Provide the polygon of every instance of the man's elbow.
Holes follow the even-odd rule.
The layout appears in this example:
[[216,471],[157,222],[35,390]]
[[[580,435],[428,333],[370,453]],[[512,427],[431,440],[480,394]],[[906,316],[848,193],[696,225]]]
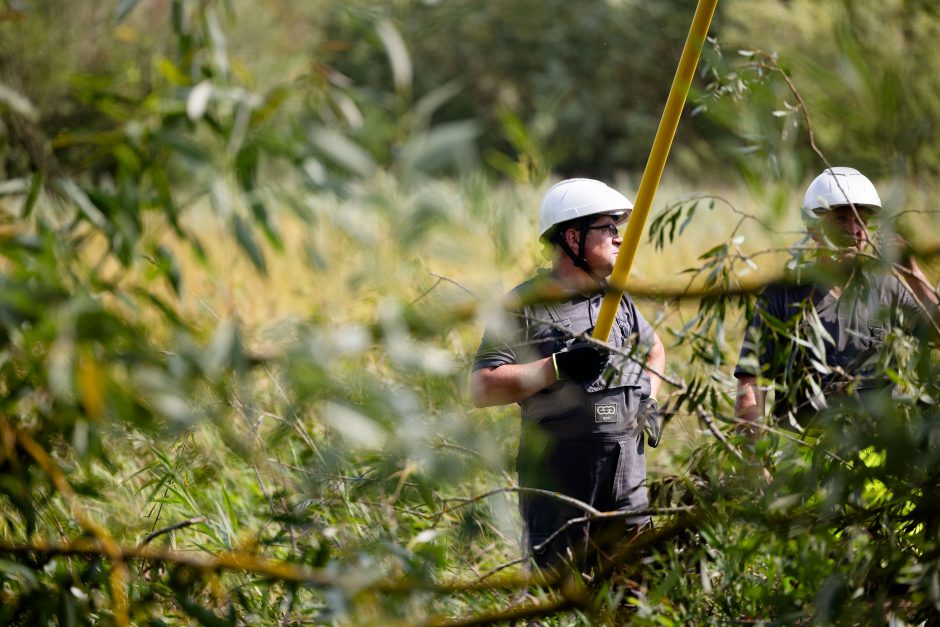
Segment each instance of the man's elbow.
[[491,396],[487,378],[487,376],[492,369],[482,369],[473,372],[471,375],[470,388],[470,398],[472,403],[475,408],[483,408],[491,406],[495,404]]
[[658,335],[654,333],[653,338],[653,342],[647,359],[647,363],[654,366],[664,366],[665,364],[666,356],[665,347]]

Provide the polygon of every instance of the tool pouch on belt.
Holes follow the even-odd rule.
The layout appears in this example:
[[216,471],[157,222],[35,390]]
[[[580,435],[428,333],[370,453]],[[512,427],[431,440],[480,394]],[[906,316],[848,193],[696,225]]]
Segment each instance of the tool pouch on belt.
[[536,394],[522,403],[524,421],[528,424],[536,423],[546,433],[561,439],[578,439],[600,434],[637,433],[640,428],[637,421],[639,398],[634,387],[626,387],[603,389],[593,392],[586,391],[583,385],[569,381],[562,381],[546,393]]

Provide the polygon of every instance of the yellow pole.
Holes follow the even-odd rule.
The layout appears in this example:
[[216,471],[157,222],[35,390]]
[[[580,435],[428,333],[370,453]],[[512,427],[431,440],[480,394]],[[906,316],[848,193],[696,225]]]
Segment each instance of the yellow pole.
[[694,74],[718,0],[699,0],[690,30],[686,40],[664,110],[638,190],[633,211],[631,215],[615,266],[609,281],[609,286],[604,298],[593,334],[594,338],[604,341],[608,339],[624,289],[666,161],[692,81]]

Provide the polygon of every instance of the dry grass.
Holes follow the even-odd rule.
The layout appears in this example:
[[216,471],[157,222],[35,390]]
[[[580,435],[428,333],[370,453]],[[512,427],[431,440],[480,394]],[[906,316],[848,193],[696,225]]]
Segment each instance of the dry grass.
[[[205,320],[208,330],[220,319],[235,317],[244,323],[247,341],[255,347],[263,346],[272,329],[285,320],[310,319],[332,327],[373,322],[386,302],[408,303],[418,299],[440,305],[478,298],[489,304],[545,263],[535,238],[537,205],[548,181],[540,187],[503,185],[494,187],[480,181],[430,182],[409,191],[389,177],[379,177],[345,200],[323,195],[307,200],[313,217],[309,223],[284,210],[276,218],[285,243],[283,254],[266,246],[268,269],[266,277],[256,271],[217,218],[206,209],[195,212],[189,223],[200,232],[210,261],[200,265],[185,247],[174,242],[185,280],[180,306],[186,314]],[[786,247],[799,240],[802,227],[797,209],[778,219],[759,195],[740,188],[697,189],[667,178],[659,191],[650,219],[676,202],[707,195],[717,198],[713,209],[705,209],[709,200],[702,200],[697,214],[684,233],[660,252],[643,240],[634,264],[630,282],[635,287],[681,289],[690,281],[686,269],[700,266],[699,255],[716,245],[727,242],[744,214],[760,218],[770,229],[747,217],[738,232],[742,254],[756,254],[757,269],[741,265],[740,279],[746,282],[765,280],[780,273]],[[671,424],[666,445],[650,456],[654,472],[677,472],[677,460],[703,439],[697,418],[678,416]],[[694,314],[697,304],[689,301],[679,306],[642,299],[637,305],[669,347],[672,329],[678,328]],[[931,199],[930,186],[888,184],[885,203],[923,211]],[[465,365],[475,351],[483,325],[479,322],[450,332],[447,348]],[[937,223],[933,214],[915,213],[902,218],[921,246],[930,245],[929,228]],[[684,348],[669,352],[668,373],[681,378],[688,375],[689,356]],[[723,348],[730,364],[734,361],[744,321],[728,326]],[[617,185],[630,194],[635,182],[625,180]],[[801,198],[793,194],[788,205],[796,208]]]

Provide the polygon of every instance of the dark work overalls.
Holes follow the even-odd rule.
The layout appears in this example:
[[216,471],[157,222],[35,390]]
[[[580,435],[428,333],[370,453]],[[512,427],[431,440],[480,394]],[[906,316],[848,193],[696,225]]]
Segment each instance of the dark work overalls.
[[[641,351],[636,350],[635,361],[611,354],[611,367],[595,381],[585,384],[562,380],[521,402],[523,427],[517,466],[521,486],[561,493],[586,503],[601,511],[648,509],[643,429],[637,419],[639,401],[650,394],[650,379],[639,364],[645,362],[648,346]],[[649,525],[649,516],[626,517],[601,526],[597,522],[573,525],[548,544],[548,539],[570,519],[585,516],[585,510],[548,496],[523,493],[520,498],[520,510],[525,521],[527,546],[535,562],[541,567],[557,564],[571,553],[581,562],[601,535],[622,538],[638,527]],[[526,338],[539,356],[546,357],[574,342],[572,335],[592,331],[602,299],[600,294],[588,299],[580,297],[568,302],[530,306],[525,309]],[[631,302],[624,296],[609,341],[612,346],[630,349],[636,346],[637,313]]]

